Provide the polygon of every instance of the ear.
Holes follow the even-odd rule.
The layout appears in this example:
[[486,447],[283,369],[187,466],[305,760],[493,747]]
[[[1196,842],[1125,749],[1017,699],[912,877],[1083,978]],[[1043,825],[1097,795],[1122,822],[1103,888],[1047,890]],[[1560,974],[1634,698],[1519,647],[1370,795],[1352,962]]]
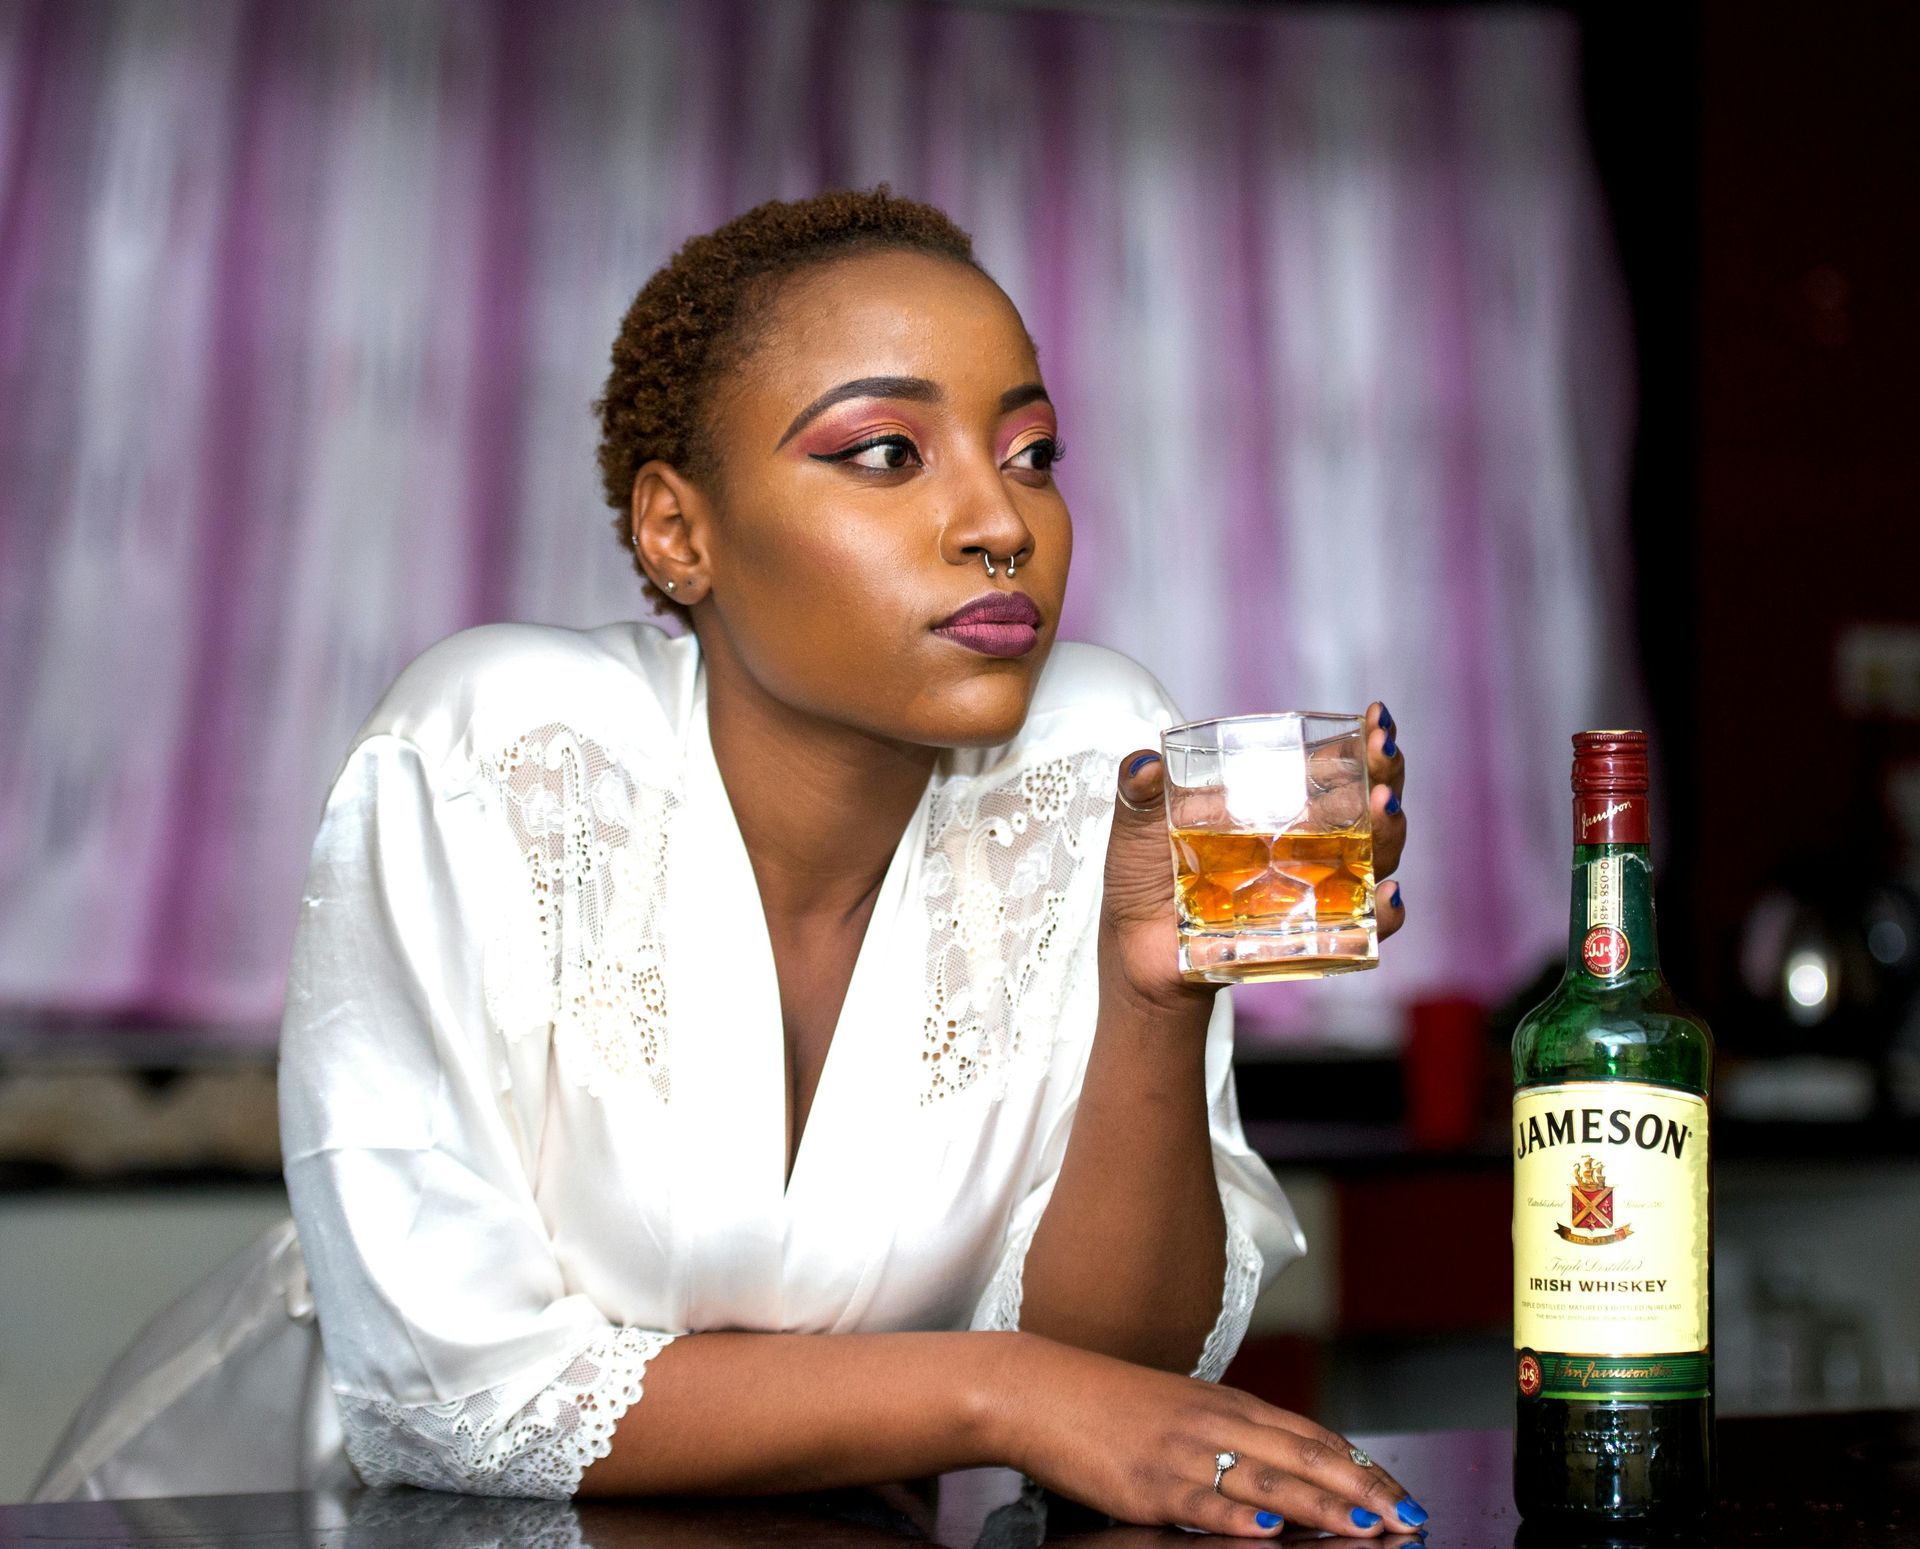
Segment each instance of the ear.
[[631,507],[632,541],[650,580],[675,602],[690,605],[704,598],[711,588],[704,542],[708,527],[706,502],[700,491],[667,463],[657,459],[644,463],[635,476]]

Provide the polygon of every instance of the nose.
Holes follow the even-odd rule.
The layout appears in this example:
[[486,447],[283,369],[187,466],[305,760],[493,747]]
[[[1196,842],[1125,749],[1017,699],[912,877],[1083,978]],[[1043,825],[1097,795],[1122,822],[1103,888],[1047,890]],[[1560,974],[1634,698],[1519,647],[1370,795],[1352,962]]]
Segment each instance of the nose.
[[980,565],[995,570],[1004,561],[1011,571],[1030,560],[1034,551],[1034,534],[1013,500],[997,467],[984,477],[972,476],[944,527],[941,540],[942,558],[955,565]]

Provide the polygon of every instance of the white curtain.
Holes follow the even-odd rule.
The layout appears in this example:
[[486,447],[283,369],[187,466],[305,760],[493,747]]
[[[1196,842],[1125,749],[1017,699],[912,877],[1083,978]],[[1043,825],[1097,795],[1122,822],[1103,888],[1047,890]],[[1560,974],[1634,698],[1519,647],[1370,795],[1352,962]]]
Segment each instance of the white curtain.
[[1573,24],[1551,12],[1314,10],[1074,13],[889,3],[321,3],[317,0],[0,4],[0,341],[0,1001],[18,1007],[188,1017],[271,1038],[303,864],[325,785],[353,727],[403,662],[439,635],[491,617],[598,623],[642,606],[596,493],[590,402],[630,295],[681,240],[764,198],[885,180],[954,214],[1026,314],[1061,413],[1078,547],[1066,629],[1145,660],[1192,714],[1389,702],[1411,752],[1408,928],[1373,976],[1247,999],[1248,1023],[1389,1042],[1405,1000],[1444,988],[1495,996],[1558,949],[1563,929],[1568,733],[1633,720],[1641,705],[1624,611],[1629,351],[1613,262],[1580,130]]

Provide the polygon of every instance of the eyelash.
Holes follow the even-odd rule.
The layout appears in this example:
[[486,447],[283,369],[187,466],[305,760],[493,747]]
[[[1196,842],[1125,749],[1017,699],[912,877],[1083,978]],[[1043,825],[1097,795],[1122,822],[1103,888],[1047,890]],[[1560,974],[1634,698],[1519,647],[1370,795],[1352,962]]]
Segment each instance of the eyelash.
[[[899,472],[919,463],[917,450],[908,438],[900,435],[888,435],[870,439],[833,453],[809,454],[814,460],[835,464],[848,463],[861,454],[882,447],[900,447],[914,458],[914,463],[880,469],[863,467],[860,471],[879,473]],[[1015,456],[1024,456],[1045,447],[1045,461],[1038,466],[1027,467],[1023,471],[1045,473],[1064,456],[1064,444],[1056,437],[1042,437],[1022,448]]]
[[815,460],[835,464],[846,463],[863,453],[881,447],[900,447],[914,458],[914,464],[903,464],[898,467],[880,468],[860,468],[861,472],[880,473],[891,473],[903,471],[919,462],[917,450],[906,436],[886,435],[872,438],[836,452],[824,454],[808,454]]
[[1046,449],[1045,462],[1039,466],[1023,470],[1045,473],[1061,460],[1065,451],[1064,445],[1058,437],[1042,437],[1028,444],[1015,456],[1023,456],[1042,448]]

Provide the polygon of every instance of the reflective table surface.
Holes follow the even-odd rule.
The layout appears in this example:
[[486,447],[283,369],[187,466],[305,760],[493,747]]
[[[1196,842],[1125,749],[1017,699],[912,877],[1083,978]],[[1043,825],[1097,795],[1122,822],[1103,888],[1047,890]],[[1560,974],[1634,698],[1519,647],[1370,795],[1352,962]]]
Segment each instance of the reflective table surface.
[[[1192,1544],[1194,1537],[1176,1531],[1117,1526],[1002,1469],[982,1469],[912,1485],[765,1500],[564,1503],[460,1497],[402,1490],[322,1495],[262,1495],[0,1507],[0,1546],[112,1545],[146,1549],[511,1549],[624,1549],[628,1546],[728,1549],[790,1544],[831,1549],[905,1541],[968,1549],[1012,1549],[1068,1543],[1111,1549]],[[1700,1536],[1677,1542],[1716,1546],[1920,1546],[1920,1413],[1870,1413],[1721,1421],[1719,1510]],[[1518,1524],[1510,1499],[1509,1434],[1501,1431],[1459,1431],[1361,1440],[1430,1509],[1430,1544],[1480,1549],[1571,1543],[1566,1537],[1540,1538]],[[1395,1538],[1317,1541],[1405,1546],[1418,1540]]]

